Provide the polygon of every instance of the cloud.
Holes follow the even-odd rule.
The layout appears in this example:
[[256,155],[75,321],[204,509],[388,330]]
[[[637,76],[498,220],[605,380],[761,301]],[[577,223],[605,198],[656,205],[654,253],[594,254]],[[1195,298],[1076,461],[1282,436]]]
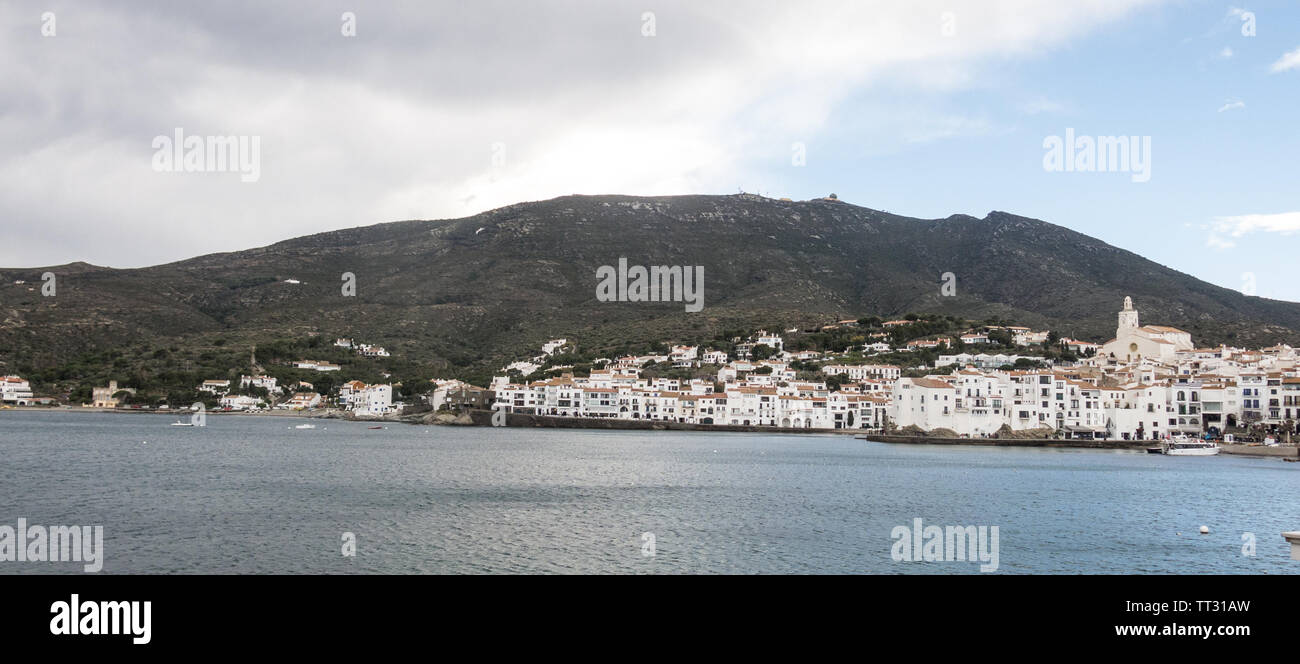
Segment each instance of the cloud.
[[[247,0],[199,5],[86,2],[58,13],[57,36],[42,37],[31,5],[0,3],[0,72],[7,89],[0,101],[0,194],[0,265],[45,265],[77,260],[131,267],[256,246],[295,236],[398,219],[460,217],[507,204],[573,193],[718,193],[763,176],[766,153],[788,153],[790,142],[845,138],[831,121],[847,102],[887,89],[892,98],[936,100],[926,108],[895,109],[888,121],[896,145],[990,132],[988,120],[949,109],[951,96],[985,84],[984,69],[1011,60],[1039,57],[1159,0],[1079,0],[1068,3],[992,0],[958,10],[952,35],[942,32],[948,0],[791,2],[755,0],[741,10],[686,0],[658,0],[654,5],[654,37],[644,36],[646,3],[434,2],[333,8],[321,2],[267,3]],[[231,173],[158,173],[150,167],[152,139],[179,128],[192,135],[257,136],[261,138],[261,178],[248,185]],[[341,12],[355,12],[356,36],[341,35]]]
[[1207,237],[1206,244],[1209,247],[1217,249],[1228,249],[1235,246],[1235,242],[1232,241],[1212,233]]
[[1279,73],[1300,67],[1300,47],[1285,54],[1270,66],[1271,73]]
[[1210,225],[1210,232],[1207,238],[1207,246],[1222,249],[1235,247],[1235,239],[1257,232],[1284,235],[1300,234],[1300,211],[1269,214],[1252,214],[1216,217]]
[[1233,57],[1234,53],[1231,47],[1225,46],[1219,53],[1219,57],[1224,59],[1228,59]]
[[1227,100],[1218,110],[1219,114],[1227,111],[1246,107],[1244,102],[1239,100]]

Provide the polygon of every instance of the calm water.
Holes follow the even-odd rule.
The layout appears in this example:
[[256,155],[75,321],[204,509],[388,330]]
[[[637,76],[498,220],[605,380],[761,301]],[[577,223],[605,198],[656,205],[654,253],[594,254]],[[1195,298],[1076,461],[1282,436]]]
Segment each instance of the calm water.
[[[920,517],[932,525],[997,525],[1000,532],[1000,573],[1297,573],[1279,532],[1300,529],[1300,464],[1232,457],[1174,458],[1130,452],[885,445],[841,436],[612,432],[406,426],[369,431],[364,424],[317,420],[317,430],[292,430],[303,419],[209,416],[206,429],[170,427],[167,415],[0,412],[0,524],[103,525],[106,573],[973,573],[975,563],[896,563],[890,556],[892,529]],[[80,572],[80,564],[0,562],[0,573]],[[1257,555],[1242,556],[1242,532],[1257,534]],[[357,556],[341,556],[343,532],[356,534]],[[643,556],[642,533],[654,532],[655,556]],[[1210,536],[1195,534],[1201,524],[1211,527]]]

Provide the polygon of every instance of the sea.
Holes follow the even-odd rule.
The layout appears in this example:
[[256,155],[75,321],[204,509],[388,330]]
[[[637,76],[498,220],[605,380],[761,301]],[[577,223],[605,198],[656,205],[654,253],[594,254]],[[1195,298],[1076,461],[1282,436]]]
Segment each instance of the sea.
[[[56,411],[0,411],[0,526],[102,526],[102,574],[1291,574],[1300,571],[1280,533],[1300,529],[1300,464],[1246,457],[1168,457],[1135,451],[885,444],[843,435],[571,430],[383,424],[268,416],[207,415],[207,427],[173,427],[174,416]],[[985,553],[997,552],[995,570],[973,543],[963,551],[945,539],[927,556],[917,544],[930,528],[985,533]],[[4,560],[0,574],[84,574],[81,562]]]

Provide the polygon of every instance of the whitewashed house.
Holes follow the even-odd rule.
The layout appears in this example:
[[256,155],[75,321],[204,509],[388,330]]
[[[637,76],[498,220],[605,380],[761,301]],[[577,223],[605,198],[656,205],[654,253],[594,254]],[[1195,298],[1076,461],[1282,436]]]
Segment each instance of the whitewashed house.
[[32,404],[33,395],[28,381],[16,375],[11,375],[0,378],[0,402],[17,406],[23,406]]
[[231,380],[205,380],[197,389],[199,391],[214,394],[224,394],[228,392],[231,384]]

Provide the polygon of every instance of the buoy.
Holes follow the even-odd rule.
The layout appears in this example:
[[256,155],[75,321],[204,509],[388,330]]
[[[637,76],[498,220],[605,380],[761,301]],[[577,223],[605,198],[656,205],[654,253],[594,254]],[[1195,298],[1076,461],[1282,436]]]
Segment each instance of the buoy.
[[1200,534],[1209,534],[1209,531],[1210,532],[1208,527],[1204,525],[1202,525],[1199,529]]

